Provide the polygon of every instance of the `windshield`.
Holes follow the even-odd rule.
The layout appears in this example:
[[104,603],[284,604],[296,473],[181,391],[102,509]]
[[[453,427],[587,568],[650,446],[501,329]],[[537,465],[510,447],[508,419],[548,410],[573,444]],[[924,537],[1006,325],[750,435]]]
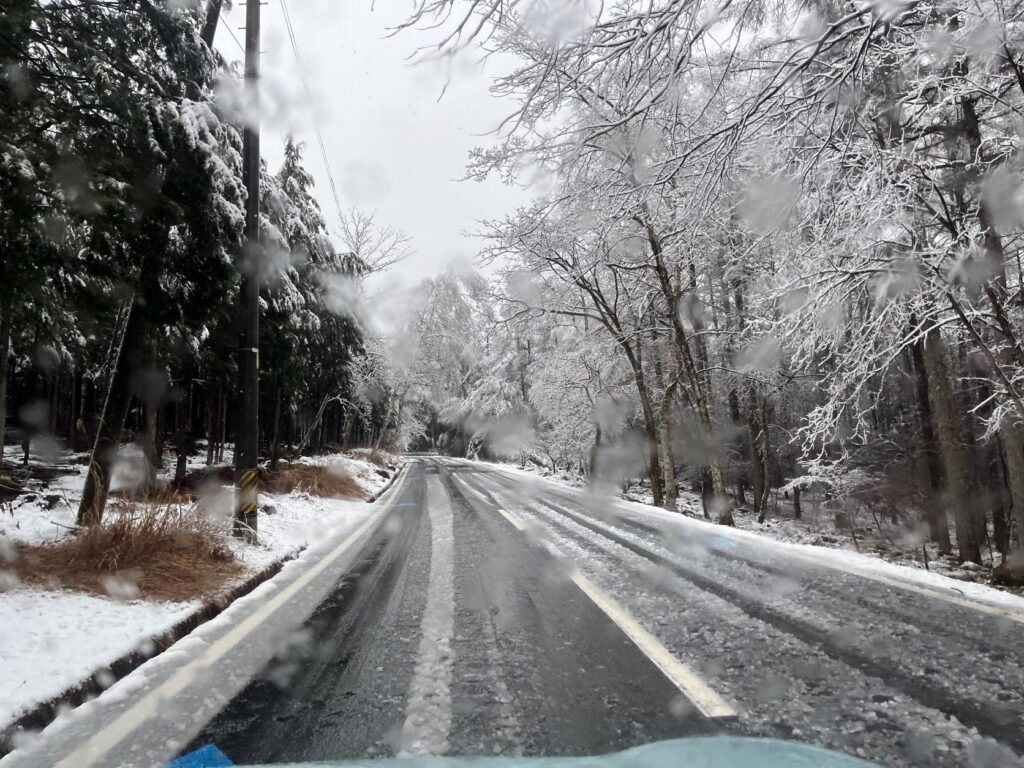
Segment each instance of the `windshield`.
[[195,0],[5,0],[0,22],[0,767],[287,765],[410,758],[412,768],[439,768],[434,759],[542,759],[552,768],[601,757],[604,768],[867,765],[990,768],[1024,764],[1024,281],[1022,269],[1024,49],[1018,0],[847,3],[680,0],[424,0],[403,3]]

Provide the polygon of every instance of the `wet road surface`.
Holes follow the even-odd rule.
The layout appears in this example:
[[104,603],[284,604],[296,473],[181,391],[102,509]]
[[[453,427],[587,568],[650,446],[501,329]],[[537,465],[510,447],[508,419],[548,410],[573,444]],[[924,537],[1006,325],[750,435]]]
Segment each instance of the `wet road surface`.
[[[399,511],[402,524],[367,571],[342,585],[309,624],[316,653],[297,671],[297,681],[275,696],[266,679],[253,684],[209,725],[194,744],[218,743],[235,759],[252,762],[429,753],[462,754],[597,754],[662,738],[719,732],[802,740],[891,765],[1015,765],[1024,749],[1024,623],[1015,617],[940,598],[924,590],[788,556],[785,551],[705,527],[680,526],[610,501],[477,463],[425,458],[413,463]],[[429,579],[434,506],[451,507],[453,621],[447,670],[435,669],[449,697],[441,710],[413,694]],[[735,712],[735,716],[708,716],[695,706],[693,692],[674,685],[653,659],[571,579],[573,571],[585,575]],[[419,750],[408,725],[422,710],[437,727]],[[294,691],[328,686],[327,694],[294,706]],[[303,708],[310,710],[305,725],[288,726]],[[324,683],[323,664],[338,672]]]
[[[436,461],[417,461],[410,467],[403,496],[357,572],[345,579],[311,617],[300,640],[251,684],[194,739],[194,748],[213,742],[238,763],[283,762],[410,754],[493,755],[599,754],[656,740],[719,730],[713,720],[703,717],[640,649],[567,577],[566,566],[496,513],[464,495],[455,477],[466,468]],[[452,621],[429,638],[428,647],[448,646],[417,671],[424,631],[445,608],[446,600]],[[435,584],[431,580],[431,549],[445,546],[446,537],[453,557],[447,583]],[[429,587],[442,593],[432,604]],[[439,521],[438,508],[449,512]]]
[[149,765],[212,743],[239,764],[418,755],[598,755],[663,738],[718,733],[794,739],[894,766],[1008,767],[1021,764],[1024,744],[1024,615],[880,572],[860,570],[820,555],[535,479],[483,463],[419,456],[356,532],[347,534],[229,609],[234,623],[211,623],[149,663],[40,742],[38,750],[12,754],[3,766]]

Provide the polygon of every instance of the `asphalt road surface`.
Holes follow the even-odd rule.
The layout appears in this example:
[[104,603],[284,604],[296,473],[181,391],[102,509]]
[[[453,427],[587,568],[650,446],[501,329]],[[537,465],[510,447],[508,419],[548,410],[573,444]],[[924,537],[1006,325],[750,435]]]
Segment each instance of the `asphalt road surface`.
[[717,731],[717,726],[694,708],[651,659],[572,581],[567,568],[496,511],[496,506],[468,495],[461,478],[478,473],[475,467],[421,459],[410,467],[403,494],[394,509],[400,523],[385,527],[356,572],[343,581],[311,617],[303,646],[246,688],[194,741],[195,747],[214,742],[237,763],[286,762],[403,754],[496,755],[598,754],[659,739]]
[[896,766],[1013,766],[1024,751],[1024,615],[874,571],[857,571],[768,542],[531,479],[484,464],[430,457],[414,459],[372,518],[344,542],[330,544],[314,569],[283,576],[268,594],[238,606],[239,618],[232,630],[204,637],[178,651],[186,667],[162,656],[137,695],[123,692],[10,762],[14,765],[146,765],[171,745],[178,754],[213,743],[238,764],[414,755],[589,755],[674,737],[718,733],[795,739]]

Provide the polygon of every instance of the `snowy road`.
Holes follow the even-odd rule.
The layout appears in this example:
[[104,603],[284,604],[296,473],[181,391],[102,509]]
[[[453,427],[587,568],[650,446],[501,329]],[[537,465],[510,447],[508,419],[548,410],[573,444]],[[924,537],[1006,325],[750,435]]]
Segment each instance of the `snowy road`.
[[[601,753],[658,739],[716,730],[638,647],[569,577],[565,567],[529,540],[490,505],[480,502],[466,488],[464,477],[474,469],[431,459],[411,464],[393,526],[361,568],[319,608],[309,624],[312,651],[285,683],[275,672],[252,684],[202,732],[193,746],[215,743],[237,762],[276,762],[404,754],[578,754]],[[453,559],[436,558],[439,550]]]
[[1014,766],[1024,750],[1024,617],[1010,605],[982,604],[931,586],[804,555],[790,547],[576,491],[483,464],[432,458],[413,460],[400,481],[359,531],[340,542],[329,542],[203,629],[49,730],[30,748],[1,761],[11,765],[151,765],[172,754],[213,743],[239,764],[410,754],[595,754],[670,737],[719,732],[779,737],[814,743],[895,766]]
[[516,514],[547,546],[562,553],[623,604],[679,658],[706,677],[709,686],[735,705],[739,717],[723,728],[733,732],[808,741],[891,765],[970,765],[1017,764],[1024,749],[1024,615],[1013,609],[977,603],[914,581],[898,579],[881,572],[829,562],[827,549],[816,560],[793,548],[629,504],[621,504],[506,472],[480,471],[464,464],[456,470],[457,481],[476,504],[496,506]]

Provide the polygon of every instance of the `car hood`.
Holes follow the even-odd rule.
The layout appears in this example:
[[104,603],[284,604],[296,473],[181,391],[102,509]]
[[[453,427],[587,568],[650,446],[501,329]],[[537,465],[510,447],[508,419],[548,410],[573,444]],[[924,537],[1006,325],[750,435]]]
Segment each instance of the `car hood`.
[[[877,764],[820,748],[788,741],[722,736],[670,740],[654,743],[603,756],[573,757],[430,757],[401,759],[401,768],[869,768]],[[308,768],[312,766],[343,766],[347,768],[382,768],[383,760],[346,760],[342,761],[287,764],[292,768]],[[226,762],[195,760],[205,749],[172,762],[172,768],[202,768],[231,765],[230,761]],[[274,768],[287,768],[279,764]]]

